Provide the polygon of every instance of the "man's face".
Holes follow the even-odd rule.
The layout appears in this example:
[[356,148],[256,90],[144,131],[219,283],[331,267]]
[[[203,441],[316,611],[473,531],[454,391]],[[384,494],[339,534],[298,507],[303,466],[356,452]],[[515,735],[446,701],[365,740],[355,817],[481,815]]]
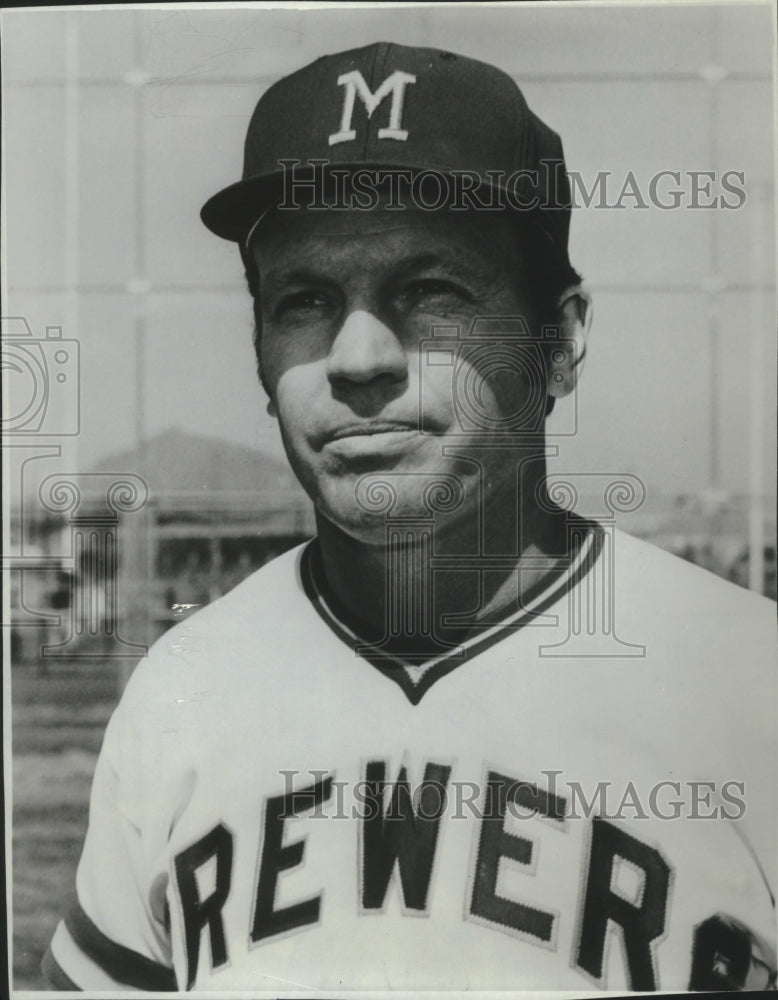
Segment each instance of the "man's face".
[[[252,246],[260,276],[262,365],[292,467],[320,513],[349,534],[366,541],[383,542],[383,520],[357,499],[357,484],[367,473],[386,480],[398,496],[392,515],[425,514],[423,492],[437,474],[455,475],[465,490],[462,514],[480,503],[479,488],[488,494],[517,473],[498,451],[481,450],[478,464],[445,452],[450,445],[465,451],[468,440],[484,442],[484,426],[499,427],[505,415],[515,414],[530,393],[537,397],[538,385],[519,366],[502,364],[490,350],[459,351],[459,366],[430,364],[419,345],[433,336],[433,327],[456,328],[461,339],[467,338],[475,318],[521,317],[533,331],[539,318],[532,314],[520,251],[506,217],[406,209],[400,212],[381,208],[370,212],[305,210],[273,214],[260,224]],[[466,429],[458,415],[456,382],[471,395],[482,418],[480,427]]]

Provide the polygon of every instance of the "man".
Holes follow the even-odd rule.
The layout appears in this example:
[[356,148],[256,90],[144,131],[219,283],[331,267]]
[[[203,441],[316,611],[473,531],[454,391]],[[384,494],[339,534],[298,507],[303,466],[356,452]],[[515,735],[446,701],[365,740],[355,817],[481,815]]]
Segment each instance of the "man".
[[208,201],[202,218],[215,233],[239,243],[254,301],[258,368],[293,468],[316,507],[318,538],[283,556],[161,639],[135,673],[108,728],[94,782],[89,831],[77,878],[78,902],[58,929],[43,968],[59,987],[234,990],[705,989],[756,989],[775,982],[773,738],[760,727],[755,701],[775,707],[770,604],[663,553],[564,510],[546,476],[544,418],[577,385],[591,318],[591,300],[568,259],[569,196],[559,138],[532,114],[512,80],[492,67],[449,53],[382,43],[320,59],[270,88],[258,104],[247,133],[243,180]]

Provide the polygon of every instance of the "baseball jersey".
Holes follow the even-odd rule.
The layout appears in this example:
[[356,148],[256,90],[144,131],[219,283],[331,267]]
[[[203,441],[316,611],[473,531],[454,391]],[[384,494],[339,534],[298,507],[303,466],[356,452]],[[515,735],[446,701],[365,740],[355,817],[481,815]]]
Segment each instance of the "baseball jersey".
[[54,984],[89,989],[301,991],[314,990],[753,989],[775,983],[775,644],[773,604],[632,537],[584,521],[578,546],[565,563],[503,620],[485,621],[465,640],[421,661],[400,661],[361,641],[357,626],[328,592],[316,540],[285,554],[160,639],[134,673],[107,729],[93,784],[88,832],[77,876],[77,903],[58,927],[43,967]]

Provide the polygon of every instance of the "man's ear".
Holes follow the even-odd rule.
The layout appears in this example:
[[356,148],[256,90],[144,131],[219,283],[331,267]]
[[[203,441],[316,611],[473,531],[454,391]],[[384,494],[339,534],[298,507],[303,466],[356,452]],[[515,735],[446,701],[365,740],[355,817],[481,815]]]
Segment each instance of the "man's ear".
[[275,403],[271,397],[266,404],[266,411],[269,416],[273,418],[277,418],[277,409]]
[[592,300],[590,293],[582,284],[568,287],[560,296],[557,303],[557,322],[559,329],[559,342],[552,341],[548,342],[548,373],[547,394],[554,398],[562,398],[572,392],[583,369],[586,353],[588,337],[593,315]]

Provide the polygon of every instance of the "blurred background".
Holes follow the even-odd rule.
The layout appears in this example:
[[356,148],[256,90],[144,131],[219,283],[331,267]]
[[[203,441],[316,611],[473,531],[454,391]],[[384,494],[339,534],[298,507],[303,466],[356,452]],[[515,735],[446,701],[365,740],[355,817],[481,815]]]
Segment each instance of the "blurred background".
[[[4,234],[3,365],[7,388],[4,416],[5,564],[10,570],[14,767],[14,958],[17,989],[39,987],[37,964],[67,899],[85,827],[88,788],[105,721],[135,660],[162,631],[313,531],[312,511],[290,472],[255,374],[250,303],[237,250],[207,232],[198,219],[203,201],[240,175],[244,132],[257,99],[270,82],[323,54],[381,39],[449,49],[494,63],[514,76],[535,112],[562,135],[568,166],[590,190],[602,171],[605,196],[573,212],[570,255],[595,297],[593,336],[580,393],[552,415],[553,472],[581,475],[580,511],[600,514],[601,499],[585,492],[595,473],[639,475],[647,500],[616,523],[739,584],[775,597],[775,284],[773,14],[769,4],[616,7],[564,6],[283,9],[4,10],[2,14]],[[709,196],[722,196],[721,174],[742,171],[745,202],[737,208],[691,208],[692,171],[713,171]],[[661,170],[681,173],[682,207],[665,210],[649,200],[650,181]],[[645,203],[629,195],[617,203],[630,170]]]

